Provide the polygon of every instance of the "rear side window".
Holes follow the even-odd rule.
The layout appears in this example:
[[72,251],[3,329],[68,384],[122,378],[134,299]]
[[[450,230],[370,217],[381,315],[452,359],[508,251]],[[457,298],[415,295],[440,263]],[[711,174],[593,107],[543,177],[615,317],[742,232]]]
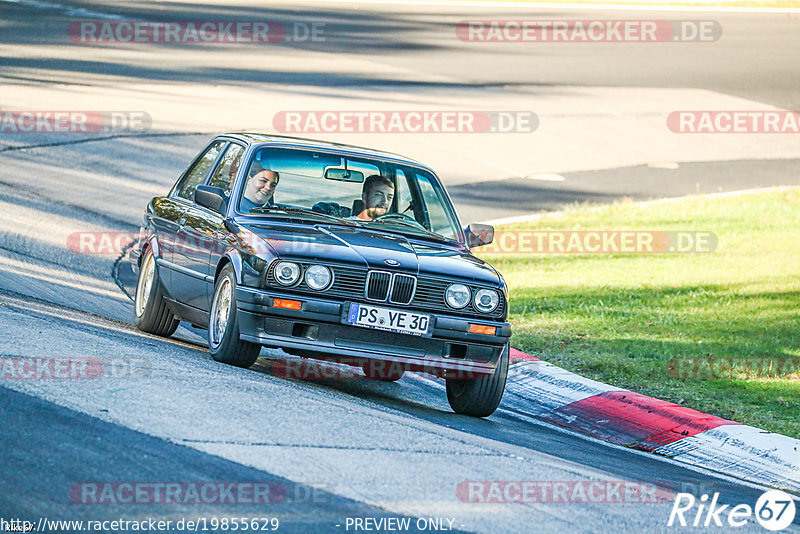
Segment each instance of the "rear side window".
[[193,200],[196,187],[203,183],[210,169],[226,142],[221,140],[213,143],[206,151],[200,159],[196,162],[192,168],[183,178],[176,189],[176,195],[189,200]]

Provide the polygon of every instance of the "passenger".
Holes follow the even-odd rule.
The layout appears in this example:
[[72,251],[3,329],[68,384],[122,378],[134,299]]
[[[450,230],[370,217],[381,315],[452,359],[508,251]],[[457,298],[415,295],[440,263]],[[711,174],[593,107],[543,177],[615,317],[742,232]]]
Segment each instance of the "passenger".
[[229,184],[233,184],[235,180],[235,177],[240,165],[242,157],[241,153],[231,164],[229,171]]
[[362,190],[362,200],[364,204],[364,208],[362,212],[356,216],[360,219],[372,220],[383,215],[388,211],[392,204],[394,196],[394,184],[389,178],[379,175],[370,175],[364,182]]
[[235,177],[240,165],[242,157],[240,152],[235,158],[228,167],[227,172],[225,172],[225,165],[224,163],[213,177],[209,185],[223,189],[226,199],[229,198],[232,185],[235,181]]
[[246,212],[256,208],[270,206],[274,205],[274,193],[279,180],[279,173],[271,170],[260,170],[256,167],[250,171],[251,175],[246,184],[242,199],[240,205],[240,210]]

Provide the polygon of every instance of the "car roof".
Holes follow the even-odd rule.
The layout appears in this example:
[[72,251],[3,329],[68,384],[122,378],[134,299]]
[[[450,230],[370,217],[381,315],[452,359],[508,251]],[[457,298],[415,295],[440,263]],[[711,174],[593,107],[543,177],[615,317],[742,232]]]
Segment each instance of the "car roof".
[[231,133],[222,134],[222,136],[235,138],[250,144],[270,143],[295,145],[299,147],[345,150],[350,152],[354,152],[360,155],[386,159],[390,159],[420,167],[432,171],[429,167],[415,160],[398,154],[365,147],[327,141],[305,138],[248,132],[235,132]]

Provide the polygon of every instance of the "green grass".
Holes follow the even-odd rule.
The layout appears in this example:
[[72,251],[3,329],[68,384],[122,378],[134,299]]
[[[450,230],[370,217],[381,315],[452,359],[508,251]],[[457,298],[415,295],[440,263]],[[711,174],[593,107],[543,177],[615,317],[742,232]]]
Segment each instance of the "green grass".
[[683,0],[660,0],[655,3],[647,0],[482,0],[487,3],[496,2],[516,2],[522,4],[552,3],[575,4],[590,6],[593,4],[604,4],[628,5],[675,6],[696,7],[700,6],[721,7],[748,7],[771,8],[779,9],[784,8],[795,8],[800,7],[800,3],[796,0],[711,0],[705,1]]
[[800,188],[786,192],[769,192],[725,198],[695,197],[677,202],[643,206],[625,202],[602,208],[574,207],[564,215],[506,228],[532,230],[705,230],[714,232],[720,241],[715,252],[708,254],[680,254],[482,255],[503,273],[510,287],[513,346],[581,375],[732,420],[800,438],[800,376],[796,374],[767,377],[744,372],[733,379],[706,380],[669,378],[666,362],[677,357],[800,357]]

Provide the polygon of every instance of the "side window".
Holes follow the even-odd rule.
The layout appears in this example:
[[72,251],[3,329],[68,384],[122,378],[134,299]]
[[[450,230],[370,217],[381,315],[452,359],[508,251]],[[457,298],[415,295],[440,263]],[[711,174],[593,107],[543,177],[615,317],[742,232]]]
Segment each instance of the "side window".
[[417,175],[417,180],[430,220],[432,226],[431,230],[435,232],[450,238],[455,238],[457,234],[444,208],[445,204],[444,198],[442,198],[439,191],[432,185],[427,177],[422,175]]
[[214,173],[209,185],[222,188],[227,196],[229,196],[235,177],[240,165],[244,151],[244,147],[232,143],[227,150],[220,164]]
[[396,195],[397,209],[398,213],[406,213],[413,217],[412,206],[411,207],[412,199],[407,180],[402,170],[398,168],[396,171]]
[[187,174],[183,178],[176,189],[176,195],[189,200],[193,200],[195,190],[198,185],[202,184],[210,169],[226,142],[221,140],[213,143]]

